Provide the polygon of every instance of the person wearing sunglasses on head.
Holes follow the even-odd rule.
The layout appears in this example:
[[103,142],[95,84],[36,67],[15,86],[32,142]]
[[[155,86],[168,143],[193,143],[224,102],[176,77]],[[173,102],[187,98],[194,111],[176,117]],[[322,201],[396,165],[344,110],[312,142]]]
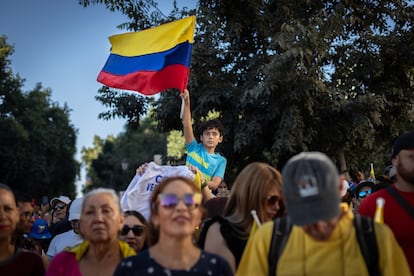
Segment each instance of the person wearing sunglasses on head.
[[146,230],[148,226],[148,222],[147,221],[142,214],[136,211],[132,210],[128,210],[123,212],[125,219],[124,225],[120,233],[119,239],[124,241],[128,243],[137,253],[141,251],[146,248]]
[[372,193],[372,188],[374,187],[375,183],[370,181],[362,181],[355,187],[354,191],[354,195],[352,199],[353,209],[354,212],[357,212],[360,206],[364,199]]
[[268,164],[260,162],[253,162],[245,167],[238,175],[232,186],[232,191],[229,196],[222,216],[214,216],[204,221],[201,227],[201,231],[198,242],[199,246],[209,252],[218,254],[225,258],[229,263],[234,273],[238,266],[249,236],[254,220],[250,211],[255,210],[261,223],[270,221],[280,214],[281,208],[279,201],[281,197],[281,192],[282,178],[280,172],[276,169]]
[[205,252],[196,246],[193,239],[194,234],[201,221],[203,211],[201,206],[202,198],[201,190],[191,179],[179,176],[164,178],[154,190],[151,196],[150,204],[151,212],[149,226],[149,247],[135,256],[124,259],[118,266],[114,274],[115,276],[136,275],[233,275],[227,262],[221,257],[215,254]]

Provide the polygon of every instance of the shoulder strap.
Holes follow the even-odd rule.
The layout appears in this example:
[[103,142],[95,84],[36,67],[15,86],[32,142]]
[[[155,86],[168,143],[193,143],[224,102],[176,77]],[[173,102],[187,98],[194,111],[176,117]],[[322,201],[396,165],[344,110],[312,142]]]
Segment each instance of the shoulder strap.
[[222,224],[224,219],[222,217],[218,216],[214,216],[206,219],[201,223],[199,236],[197,241],[197,245],[202,249],[204,249],[205,245],[205,241],[208,229],[213,223],[218,222],[221,224]]
[[269,276],[276,276],[276,269],[278,261],[285,246],[289,237],[292,227],[289,217],[285,217],[283,218],[277,218],[274,220],[274,224],[271,242],[269,252],[268,258],[269,268]]
[[354,219],[354,224],[357,238],[360,248],[362,254],[366,263],[368,269],[369,275],[373,276],[380,275],[378,264],[379,257],[378,252],[378,248],[374,228],[374,223],[373,219],[368,217],[362,216],[356,213]]
[[386,189],[391,196],[397,201],[410,216],[414,219],[414,207],[410,205],[392,185],[391,185],[386,188]]

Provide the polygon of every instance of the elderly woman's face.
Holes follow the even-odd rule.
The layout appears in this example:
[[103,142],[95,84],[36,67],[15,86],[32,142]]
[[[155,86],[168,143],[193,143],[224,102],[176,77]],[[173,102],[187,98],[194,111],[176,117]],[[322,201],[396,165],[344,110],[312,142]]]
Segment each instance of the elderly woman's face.
[[80,220],[80,230],[85,240],[88,240],[92,243],[110,242],[117,239],[118,233],[121,229],[125,218],[121,215],[118,203],[114,202],[114,198],[109,194],[103,193],[101,194],[97,194],[90,197],[85,201]]

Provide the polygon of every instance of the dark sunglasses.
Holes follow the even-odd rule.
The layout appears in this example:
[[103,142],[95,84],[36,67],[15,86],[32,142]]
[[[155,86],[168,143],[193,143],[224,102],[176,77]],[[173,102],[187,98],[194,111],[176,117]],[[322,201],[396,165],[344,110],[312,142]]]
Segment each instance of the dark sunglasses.
[[64,205],[57,205],[53,208],[56,210],[57,209],[61,210],[67,207]]
[[121,235],[125,236],[126,235],[132,230],[133,234],[136,236],[141,236],[144,232],[145,226],[137,225],[133,225],[135,226],[130,227],[126,225],[124,225],[121,231]]
[[269,205],[273,205],[277,202],[279,201],[279,196],[275,195],[273,195],[268,197],[267,198],[267,204]]
[[192,193],[185,194],[180,200],[176,194],[162,194],[162,193],[158,195],[158,198],[161,206],[168,209],[171,209],[175,208],[178,204],[181,199],[188,208],[193,209],[197,208],[201,203],[202,197],[201,193],[197,193],[191,194]]
[[365,191],[362,191],[358,193],[358,198],[364,198],[373,192],[371,191],[373,190],[369,190]]

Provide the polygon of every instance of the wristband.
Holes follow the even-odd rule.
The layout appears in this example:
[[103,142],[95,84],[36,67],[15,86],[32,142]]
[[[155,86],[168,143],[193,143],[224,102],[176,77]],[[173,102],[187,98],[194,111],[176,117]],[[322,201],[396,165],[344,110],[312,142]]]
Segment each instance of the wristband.
[[205,187],[209,185],[208,184],[207,181],[203,181],[203,183],[201,185],[201,190],[204,190]]

